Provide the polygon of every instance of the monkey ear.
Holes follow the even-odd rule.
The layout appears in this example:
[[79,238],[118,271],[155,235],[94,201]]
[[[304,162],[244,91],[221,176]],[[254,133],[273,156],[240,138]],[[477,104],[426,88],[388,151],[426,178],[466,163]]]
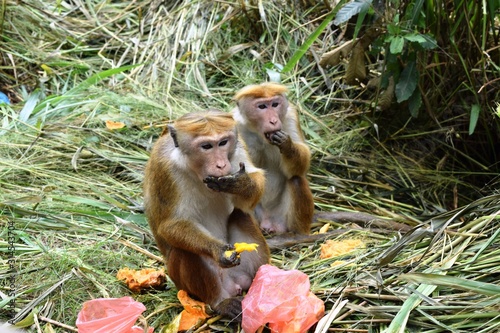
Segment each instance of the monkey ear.
[[169,125],[171,124],[167,125],[169,132],[173,140],[175,147],[179,147],[177,139],[177,134],[176,130],[173,125]]

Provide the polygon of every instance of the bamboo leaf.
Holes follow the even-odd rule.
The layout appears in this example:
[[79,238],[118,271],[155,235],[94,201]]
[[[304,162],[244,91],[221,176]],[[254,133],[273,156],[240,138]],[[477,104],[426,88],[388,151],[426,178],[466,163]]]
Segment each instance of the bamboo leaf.
[[475,104],[473,106],[472,104],[471,111],[469,125],[469,135],[471,135],[473,134],[476,127],[479,116],[481,109],[479,105]]
[[41,90],[37,89],[31,93],[29,97],[26,101],[19,115],[19,120],[23,122],[26,122],[31,115],[35,109],[37,104],[42,96]]
[[75,87],[71,89],[61,96],[52,96],[48,98],[41,103],[33,110],[32,114],[35,114],[39,112],[49,105],[53,106],[58,104],[58,103],[83,91],[91,86],[96,84],[104,79],[131,69],[136,67],[141,64],[137,64],[135,65],[129,65],[111,69],[95,74],[91,76],[85,80]]
[[399,279],[415,283],[423,283],[431,285],[449,287],[462,290],[469,291],[484,295],[500,297],[500,286],[489,283],[475,281],[457,277],[427,273],[409,273],[399,276]]
[[304,42],[285,65],[280,73],[286,73],[293,69],[293,68],[307,51],[316,40],[319,36],[332,20],[335,14],[335,11],[332,11],[323,21],[316,29]]
[[348,21],[350,19],[355,15],[363,11],[368,11],[369,8],[372,2],[371,0],[356,0],[348,3],[339,10],[333,22],[336,25],[338,25]]

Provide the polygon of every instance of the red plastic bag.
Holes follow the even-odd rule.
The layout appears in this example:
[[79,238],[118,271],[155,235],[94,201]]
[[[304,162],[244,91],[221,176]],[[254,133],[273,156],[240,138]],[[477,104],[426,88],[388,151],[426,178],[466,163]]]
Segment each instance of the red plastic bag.
[[243,311],[242,326],[246,333],[254,333],[262,326],[268,323],[272,332],[287,333],[294,333],[305,332],[324,315],[324,303],[310,291],[310,283],[307,275],[297,270],[286,271],[270,265],[263,265],[259,269],[249,290],[242,302]]
[[[131,297],[127,296],[120,298],[106,298],[96,299],[84,302],[81,310],[78,315],[76,323],[79,333],[136,333],[143,332],[143,329],[133,325],[141,314],[147,308],[141,303],[136,301]],[[150,333],[154,330],[149,327]]]

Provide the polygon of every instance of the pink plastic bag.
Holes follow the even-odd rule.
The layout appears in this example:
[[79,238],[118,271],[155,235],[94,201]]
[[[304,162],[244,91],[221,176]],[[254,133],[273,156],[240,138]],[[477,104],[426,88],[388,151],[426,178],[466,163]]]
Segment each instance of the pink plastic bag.
[[[141,314],[147,308],[141,303],[136,301],[131,297],[128,296],[120,298],[106,298],[96,299],[84,302],[82,309],[79,313],[77,319],[76,324],[79,333],[135,333],[143,332],[143,329],[133,325]],[[150,327],[149,332],[154,331]]]
[[270,265],[263,265],[259,269],[249,290],[242,302],[243,311],[242,326],[246,333],[255,333],[259,327],[268,323],[272,332],[287,333],[294,333],[305,332],[324,315],[324,303],[310,291],[310,283],[307,275],[297,270],[285,271]]

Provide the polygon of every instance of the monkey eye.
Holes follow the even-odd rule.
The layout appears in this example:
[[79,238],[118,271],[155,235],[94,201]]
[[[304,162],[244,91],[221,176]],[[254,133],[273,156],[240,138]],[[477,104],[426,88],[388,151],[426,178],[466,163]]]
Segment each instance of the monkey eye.
[[228,143],[228,139],[226,139],[222,140],[219,144],[219,146],[224,146]]
[[273,102],[272,105],[273,108],[275,108],[279,106],[279,103],[277,102]]
[[260,109],[265,109],[266,107],[266,105],[264,104],[259,104],[258,107]]
[[207,150],[211,149],[212,148],[212,144],[208,143],[203,144],[201,145],[202,149]]

